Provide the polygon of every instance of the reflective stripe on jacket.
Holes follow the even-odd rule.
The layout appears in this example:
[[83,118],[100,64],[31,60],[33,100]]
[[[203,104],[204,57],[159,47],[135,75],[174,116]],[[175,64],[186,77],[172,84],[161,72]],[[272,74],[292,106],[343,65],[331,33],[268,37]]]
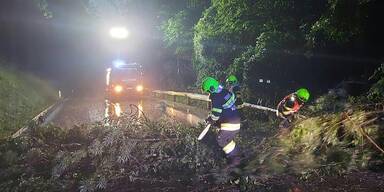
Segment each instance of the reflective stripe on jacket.
[[279,103],[278,107],[278,111],[285,116],[288,116],[292,114],[297,112],[303,105],[299,100],[296,94],[294,93],[291,94],[287,96]]
[[234,94],[223,88],[219,92],[210,94],[210,98],[212,105],[211,114],[211,118],[216,121],[218,120],[220,124],[221,123],[231,123],[233,124],[240,123],[240,118],[237,110],[235,106],[236,98]]

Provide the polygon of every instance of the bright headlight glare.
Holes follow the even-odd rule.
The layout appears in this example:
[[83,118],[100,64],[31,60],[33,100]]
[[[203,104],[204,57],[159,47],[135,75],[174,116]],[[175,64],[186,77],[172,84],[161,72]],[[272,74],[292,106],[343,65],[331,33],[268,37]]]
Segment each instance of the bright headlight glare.
[[117,93],[118,93],[122,92],[123,88],[121,85],[117,85],[114,87],[114,91]]
[[143,91],[143,86],[142,85],[138,85],[137,87],[136,85],[136,90],[139,92]]
[[117,39],[126,39],[129,35],[129,34],[128,30],[124,27],[115,27],[111,28],[109,32],[111,37]]

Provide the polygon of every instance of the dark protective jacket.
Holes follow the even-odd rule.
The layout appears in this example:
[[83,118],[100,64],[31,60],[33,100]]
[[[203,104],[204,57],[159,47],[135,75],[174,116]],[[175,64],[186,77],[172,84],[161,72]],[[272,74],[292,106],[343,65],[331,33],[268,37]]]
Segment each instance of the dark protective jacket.
[[239,150],[234,140],[235,136],[236,136],[240,129],[240,117],[235,105],[236,99],[235,94],[225,89],[221,86],[219,86],[219,90],[215,93],[210,94],[209,98],[210,98],[212,105],[212,109],[211,114],[209,118],[217,122],[215,123],[220,125],[220,130],[217,139],[218,145],[221,146],[227,157],[231,159],[231,162],[235,164],[240,162],[238,154],[239,154]]
[[300,101],[300,100],[296,94],[294,93],[288,95],[281,101],[280,102],[277,107],[278,112],[283,116],[281,117],[285,117],[285,118],[292,115],[300,110],[304,103]]
[[234,94],[226,89],[220,87],[218,92],[216,93],[211,93],[209,97],[212,103],[212,109],[210,118],[220,124],[227,123],[233,124],[237,124],[240,123],[240,117],[235,105],[236,99],[235,94]]
[[235,85],[231,85],[229,89],[229,91],[235,94],[235,100],[236,98],[235,106],[238,108],[236,109],[240,109],[241,108],[243,103],[244,103],[242,99],[241,90],[241,88],[239,84],[233,84]]

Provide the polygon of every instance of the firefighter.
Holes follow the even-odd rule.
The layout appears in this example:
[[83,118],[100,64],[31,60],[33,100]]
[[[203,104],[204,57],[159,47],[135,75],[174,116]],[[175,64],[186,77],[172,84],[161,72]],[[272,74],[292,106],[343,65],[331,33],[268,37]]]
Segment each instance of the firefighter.
[[293,120],[295,115],[300,109],[304,104],[304,103],[308,101],[310,94],[308,90],[304,88],[301,88],[295,92],[288,95],[281,101],[279,103],[277,107],[277,116],[278,116],[284,119],[281,123],[280,122],[279,128],[289,128],[290,124]]
[[228,88],[229,91],[235,94],[236,100],[235,104],[237,109],[239,109],[243,108],[243,102],[241,93],[241,89],[240,85],[236,76],[232,75],[230,75],[226,80],[226,81]]
[[211,77],[206,77],[202,82],[201,88],[203,92],[209,93],[209,97],[211,101],[212,105],[212,109],[210,114],[206,120],[205,119],[206,123],[210,123],[212,125],[216,125],[220,126],[220,129],[217,138],[218,145],[222,148],[229,162],[229,167],[235,167],[240,164],[239,149],[234,140],[235,136],[239,133],[240,127],[240,117],[236,108],[235,103],[236,100],[235,95],[226,89],[215,79]]

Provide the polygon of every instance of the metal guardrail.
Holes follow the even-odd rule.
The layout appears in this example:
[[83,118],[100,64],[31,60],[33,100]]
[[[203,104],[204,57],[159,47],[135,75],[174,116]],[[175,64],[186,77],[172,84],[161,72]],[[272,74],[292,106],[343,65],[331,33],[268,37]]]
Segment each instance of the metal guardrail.
[[201,101],[205,103],[202,105],[206,105],[202,108],[209,109],[210,109],[211,106],[209,97],[206,95],[192,93],[184,92],[166,91],[157,90],[153,90],[152,93],[156,94],[154,95],[156,96],[160,95],[162,99],[170,100],[168,99],[170,98],[166,98],[163,96],[171,96],[171,100],[174,102],[177,102],[178,100],[177,98],[179,97],[186,98],[186,102],[183,104],[191,105],[193,102],[193,100],[197,101]]
[[10,137],[12,138],[16,138],[23,134],[26,131],[32,127],[42,125],[47,122],[46,121],[47,117],[57,109],[58,109],[58,107],[64,103],[67,99],[61,99],[55,103],[51,105],[41,112],[31,120],[29,124],[21,128]]
[[182,96],[187,97],[191,99],[194,99],[204,101],[210,102],[208,95],[197,94],[193,93],[183,92],[167,91],[154,90],[153,92],[156,93],[160,94],[164,94],[174,96]]
[[[174,96],[181,96],[190,99],[198,100],[208,102],[208,105],[210,105],[210,100],[208,96],[208,95],[197,94],[195,93],[182,92],[168,91],[154,90],[153,93],[158,94],[168,95],[173,96],[173,101],[176,101],[176,97]],[[278,110],[259,105],[248,103],[244,103],[243,106],[246,107],[262,110],[269,111],[276,113],[277,111]],[[209,106],[208,107],[209,109]]]

